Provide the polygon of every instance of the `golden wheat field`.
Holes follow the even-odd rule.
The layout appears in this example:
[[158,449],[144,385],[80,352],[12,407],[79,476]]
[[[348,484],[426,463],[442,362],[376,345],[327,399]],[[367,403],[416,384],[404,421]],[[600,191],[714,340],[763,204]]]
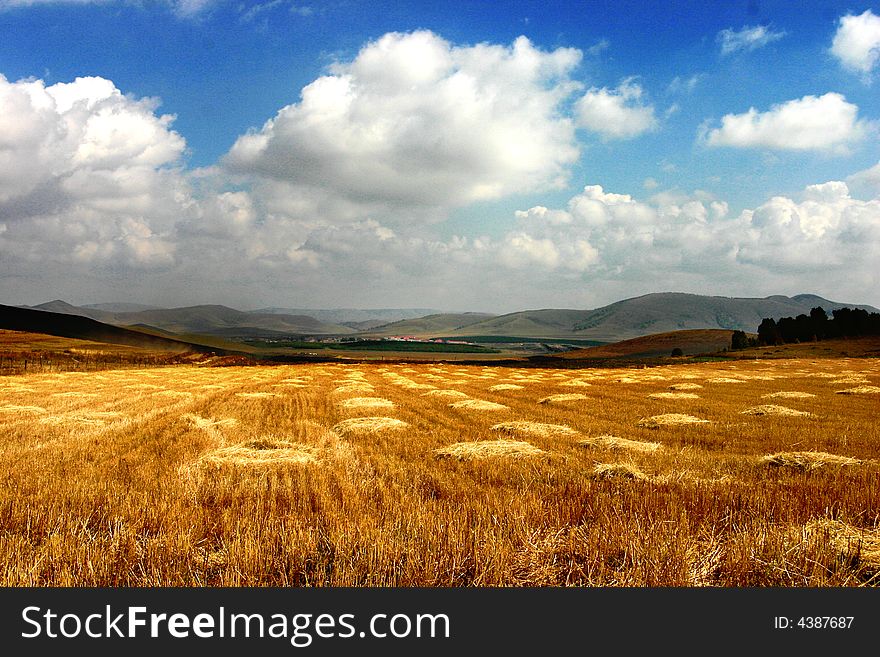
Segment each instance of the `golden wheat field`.
[[0,377],[0,583],[9,586],[851,586],[880,584],[880,361],[873,359],[791,360],[682,364],[640,369],[542,369],[430,363],[200,367],[196,363],[163,367],[17,375]]

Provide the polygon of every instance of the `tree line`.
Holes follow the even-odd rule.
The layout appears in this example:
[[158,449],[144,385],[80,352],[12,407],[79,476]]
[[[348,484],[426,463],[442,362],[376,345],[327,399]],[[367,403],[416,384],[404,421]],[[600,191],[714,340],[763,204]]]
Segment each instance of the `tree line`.
[[751,346],[774,345],[814,341],[837,338],[880,335],[880,313],[873,313],[857,308],[842,308],[832,311],[831,316],[821,307],[814,307],[808,315],[802,314],[792,317],[784,317],[777,320],[770,318],[763,318],[757,330],[757,338],[750,338],[744,331],[734,331],[731,346],[733,350],[741,349]]

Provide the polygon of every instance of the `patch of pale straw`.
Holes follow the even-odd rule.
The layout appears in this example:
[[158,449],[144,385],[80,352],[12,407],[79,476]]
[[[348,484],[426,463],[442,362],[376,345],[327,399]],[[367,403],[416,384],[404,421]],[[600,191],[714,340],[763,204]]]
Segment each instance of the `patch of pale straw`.
[[880,387],[876,386],[867,385],[863,385],[852,388],[841,390],[836,391],[836,394],[876,394],[880,393]]
[[0,413],[13,413],[17,414],[28,413],[41,414],[47,412],[45,408],[39,406],[27,405],[6,405],[4,406],[0,406]]
[[460,391],[445,389],[440,389],[438,390],[433,390],[425,392],[420,396],[433,397],[441,397],[461,399],[467,398],[470,396]]
[[536,402],[540,404],[553,403],[562,403],[574,401],[587,400],[588,396],[578,393],[565,393],[561,394],[556,394],[545,397]]
[[476,399],[463,399],[463,400],[449,404],[451,408],[479,411],[500,411],[509,410],[509,407],[504,405],[489,401]]
[[821,518],[809,522],[802,528],[802,536],[809,540],[815,540],[824,545],[830,545],[849,562],[858,562],[873,568],[880,567],[880,529],[868,529],[858,528],[838,520],[834,520],[827,518]]
[[564,387],[591,387],[592,385],[591,383],[581,380],[572,380],[559,383],[559,386]]
[[686,399],[700,399],[699,395],[693,393],[681,392],[659,392],[655,393],[648,394],[648,398],[679,400]]
[[684,390],[690,390],[701,389],[703,386],[699,384],[687,382],[685,383],[681,383],[670,385],[668,389],[677,391]]
[[762,465],[769,467],[783,467],[805,471],[812,471],[827,466],[849,466],[861,464],[861,460],[818,451],[805,451],[803,452],[780,452],[764,456],[760,461]]
[[506,391],[521,390],[525,388],[519,385],[513,384],[498,384],[489,387],[488,390],[491,391]]
[[743,414],[759,416],[775,416],[798,417],[809,417],[813,415],[805,411],[801,411],[778,405],[767,404],[751,407],[741,412]]
[[346,419],[333,427],[333,431],[341,435],[373,434],[388,430],[399,430],[408,427],[408,423],[395,418],[379,416]]
[[578,441],[579,445],[590,448],[596,448],[612,450],[631,451],[647,453],[652,453],[662,448],[662,444],[657,442],[639,441],[621,438],[610,435],[602,435],[593,437]]
[[650,428],[657,428],[663,426],[672,426],[694,424],[705,424],[710,422],[707,420],[698,418],[690,415],[682,414],[662,414],[639,420],[638,426]]
[[369,397],[358,397],[340,401],[339,406],[345,409],[353,410],[354,409],[389,409],[394,408],[395,404],[391,401],[383,398]]
[[745,383],[745,380],[729,377],[715,377],[707,379],[706,380],[707,383],[720,384],[738,384]]
[[547,453],[527,442],[508,440],[491,440],[489,441],[459,442],[446,447],[434,450],[435,458],[454,458],[460,460],[468,460],[494,458],[502,457],[507,458],[516,458],[540,456]]
[[260,399],[278,397],[279,395],[278,393],[266,392],[239,392],[234,394],[239,397],[253,399]]
[[592,473],[592,477],[598,479],[625,479],[645,481],[650,480],[650,477],[640,470],[635,464],[621,462],[619,463],[601,463],[594,466]]
[[795,399],[804,399],[817,397],[815,394],[797,391],[778,391],[780,392],[769,393],[762,396],[762,398],[772,398]]
[[229,464],[237,466],[263,466],[313,463],[317,461],[318,450],[313,446],[294,443],[273,438],[261,438],[236,445],[220,448],[207,453],[199,459],[200,464],[207,465],[218,465]]
[[512,421],[496,424],[490,427],[491,430],[510,434],[522,434],[546,438],[557,436],[564,437],[569,437],[580,435],[578,431],[565,425],[549,424],[526,421]]

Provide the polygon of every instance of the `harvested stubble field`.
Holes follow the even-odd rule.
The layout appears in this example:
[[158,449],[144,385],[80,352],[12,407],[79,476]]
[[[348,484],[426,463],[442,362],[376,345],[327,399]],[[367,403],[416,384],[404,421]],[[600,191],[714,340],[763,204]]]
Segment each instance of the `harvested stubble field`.
[[[0,377],[0,559],[3,585],[166,586],[519,586],[846,586],[879,584],[880,487],[878,397],[869,390],[880,383],[880,363],[876,359],[790,360],[672,365],[647,369],[562,370],[434,364],[335,364],[213,368],[194,365]],[[804,415],[748,413],[776,396]],[[566,394],[576,381],[591,383],[561,403],[540,403]],[[836,393],[854,386],[841,380],[859,380],[867,392]],[[664,394],[670,391],[699,390],[699,394]],[[682,424],[682,416],[706,421]]]

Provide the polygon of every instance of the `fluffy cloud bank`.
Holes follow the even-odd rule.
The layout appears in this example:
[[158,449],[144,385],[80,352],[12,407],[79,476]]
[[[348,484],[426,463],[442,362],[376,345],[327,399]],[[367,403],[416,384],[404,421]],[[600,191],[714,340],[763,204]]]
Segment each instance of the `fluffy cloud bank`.
[[406,34],[392,33],[366,45],[352,62],[334,64],[330,73],[303,88],[300,101],[283,108],[260,129],[239,138],[223,162],[228,171],[265,183],[275,196],[306,198],[317,205],[330,199],[367,209],[394,206],[451,207],[511,194],[560,187],[567,182],[567,169],[579,156],[573,121],[562,113],[559,105],[579,87],[569,76],[582,57],[579,50],[562,48],[546,53],[521,36],[509,47],[497,45],[455,46],[432,33],[425,31]]
[[0,222],[4,224],[3,241],[16,240],[17,255],[39,260],[49,251],[58,260],[112,263],[146,267],[169,264],[175,250],[169,238],[180,207],[174,194],[180,189],[179,179],[173,169],[185,149],[185,141],[169,127],[174,117],[156,114],[157,102],[152,99],[135,99],[124,96],[110,81],[96,77],[78,78],[73,82],[47,86],[40,80],[10,82],[0,75]]
[[849,14],[840,18],[837,31],[834,36],[830,51],[840,62],[842,66],[851,71],[865,75],[870,74],[880,60],[880,16],[875,15],[870,9],[859,15]]
[[862,141],[873,128],[871,123],[858,117],[859,106],[848,102],[841,94],[830,92],[820,96],[807,96],[772,106],[770,110],[761,113],[753,107],[743,114],[726,114],[721,121],[721,127],[709,130],[704,137],[707,145],[806,151],[811,150],[847,153],[850,147]]

